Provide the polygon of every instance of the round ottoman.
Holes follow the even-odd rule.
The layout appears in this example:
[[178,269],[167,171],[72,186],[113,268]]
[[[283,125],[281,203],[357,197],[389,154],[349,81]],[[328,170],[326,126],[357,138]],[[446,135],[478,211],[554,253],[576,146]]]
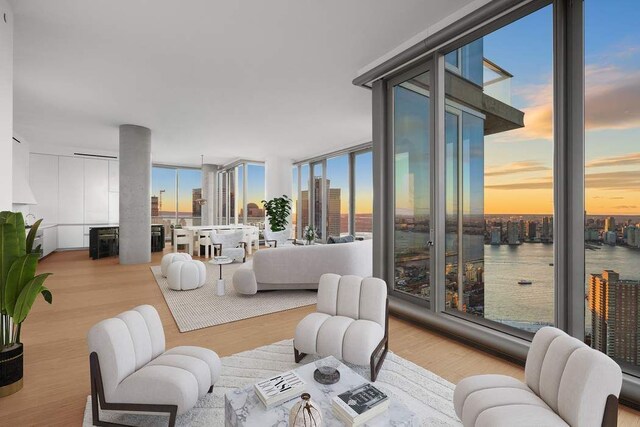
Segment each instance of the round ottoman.
[[204,285],[206,280],[206,268],[203,262],[196,260],[190,260],[186,261],[176,261],[170,264],[168,271],[167,278],[170,289],[177,290],[187,290],[196,289]]
[[188,261],[192,260],[191,255],[186,253],[170,253],[163,256],[161,263],[161,274],[163,277],[167,277],[169,267],[173,262],[178,261]]

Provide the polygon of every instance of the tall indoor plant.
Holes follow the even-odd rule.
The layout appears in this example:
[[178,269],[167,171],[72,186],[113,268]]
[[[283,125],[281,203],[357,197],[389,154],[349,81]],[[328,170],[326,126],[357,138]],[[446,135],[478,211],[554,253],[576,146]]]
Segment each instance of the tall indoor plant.
[[42,294],[47,303],[52,303],[52,293],[44,286],[44,282],[51,273],[35,274],[40,254],[40,247],[33,248],[34,240],[39,226],[42,220],[37,221],[26,234],[24,219],[21,213],[2,211],[0,215],[0,397],[15,393],[22,388],[23,366],[23,346],[20,339],[22,325],[38,295]]
[[288,220],[291,212],[292,201],[288,196],[284,195],[283,196],[274,198],[268,201],[262,199],[262,203],[265,210],[265,213],[268,219],[270,229],[272,232],[276,232],[285,230],[288,224]]

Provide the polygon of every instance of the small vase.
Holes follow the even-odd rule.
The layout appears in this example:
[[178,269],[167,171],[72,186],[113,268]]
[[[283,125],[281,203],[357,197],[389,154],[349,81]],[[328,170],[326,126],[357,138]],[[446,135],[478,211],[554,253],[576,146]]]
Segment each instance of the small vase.
[[304,392],[301,396],[301,400],[294,405],[290,411],[289,422],[289,427],[318,427],[322,426],[322,414],[318,406],[310,400],[310,394]]

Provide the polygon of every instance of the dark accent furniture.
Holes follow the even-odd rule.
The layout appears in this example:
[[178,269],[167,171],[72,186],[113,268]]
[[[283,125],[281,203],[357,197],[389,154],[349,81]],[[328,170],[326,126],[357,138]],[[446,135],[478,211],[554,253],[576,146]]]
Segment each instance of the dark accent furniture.
[[602,427],[614,427],[618,425],[618,398],[613,395],[609,395],[607,399],[604,414],[603,413]]
[[[118,255],[119,251],[119,226],[108,226],[106,227],[91,227],[89,232],[90,238],[89,254],[92,259],[96,259]],[[151,225],[151,252],[160,252],[164,250],[164,244],[165,234],[163,225]]]
[[[100,420],[99,409],[132,412],[162,413],[169,414],[169,427],[174,427],[178,409],[177,405],[117,403],[112,403],[106,402],[100,368],[98,355],[95,351],[90,354],[90,372],[93,426],[123,426],[123,424],[112,423]],[[211,386],[209,392],[213,391]]]
[[[389,329],[389,300],[387,297],[386,304],[385,331],[382,340],[374,350],[370,359],[370,369],[371,381],[375,382],[388,352],[389,344],[388,345]],[[308,354],[297,351],[294,344],[294,346],[294,359],[297,364]],[[376,358],[378,359],[376,363]]]

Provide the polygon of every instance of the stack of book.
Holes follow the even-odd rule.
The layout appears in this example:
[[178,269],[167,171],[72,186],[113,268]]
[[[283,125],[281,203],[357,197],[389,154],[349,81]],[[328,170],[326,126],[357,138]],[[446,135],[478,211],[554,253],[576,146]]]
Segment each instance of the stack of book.
[[371,384],[366,383],[332,398],[332,406],[335,416],[348,426],[357,426],[363,424],[371,419],[387,410],[390,402],[388,396]]
[[256,394],[261,401],[267,408],[271,408],[291,399],[298,397],[304,392],[305,386],[305,382],[293,371],[287,372],[262,381],[255,384],[255,388]]

